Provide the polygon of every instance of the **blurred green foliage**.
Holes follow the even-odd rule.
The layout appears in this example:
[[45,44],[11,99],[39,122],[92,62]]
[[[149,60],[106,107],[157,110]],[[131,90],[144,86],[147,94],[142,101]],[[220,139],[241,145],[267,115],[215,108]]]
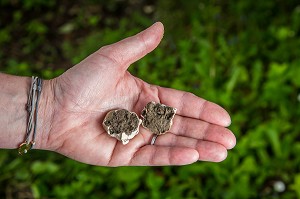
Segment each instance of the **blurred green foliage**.
[[[18,157],[16,151],[0,150],[0,198],[173,198],[300,198],[300,70],[300,3],[296,0],[237,1],[157,0],[128,1],[122,0],[57,1],[29,0],[1,0],[0,5],[0,71],[17,75],[39,75],[45,78],[54,78],[100,47],[117,41],[127,36],[134,34],[150,25],[155,21],[162,21],[165,25],[165,36],[163,42],[155,51],[131,66],[130,72],[150,83],[189,91],[223,106],[229,111],[232,117],[231,130],[237,135],[237,147],[229,152],[228,158],[223,163],[213,163],[199,162],[188,166],[176,167],[134,167],[110,168],[90,166],[73,161],[51,152],[33,151],[28,156]],[[123,172],[131,177],[124,177]]]

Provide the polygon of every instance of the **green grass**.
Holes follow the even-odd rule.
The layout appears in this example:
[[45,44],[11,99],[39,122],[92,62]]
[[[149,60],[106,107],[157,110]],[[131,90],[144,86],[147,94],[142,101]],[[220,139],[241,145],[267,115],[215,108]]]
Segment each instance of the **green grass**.
[[[237,137],[237,146],[229,152],[228,158],[223,163],[214,163],[198,162],[189,166],[175,167],[134,167],[110,168],[90,166],[76,162],[51,152],[33,151],[30,156],[19,157],[16,151],[6,150],[0,151],[0,198],[20,197],[26,193],[38,198],[197,198],[300,198],[300,121],[300,6],[296,0],[236,1],[187,1],[155,0],[153,5],[154,12],[147,13],[143,12],[149,4],[131,1],[80,1],[76,4],[47,1],[32,0],[30,1],[0,1],[0,71],[18,75],[29,75],[36,74],[46,78],[55,77],[100,47],[136,33],[150,25],[155,21],[162,21],[165,25],[165,34],[163,42],[155,51],[131,66],[130,72],[150,83],[189,91],[223,106],[229,111],[232,117],[231,129]],[[283,182],[286,189],[279,193],[274,187],[277,182]]]

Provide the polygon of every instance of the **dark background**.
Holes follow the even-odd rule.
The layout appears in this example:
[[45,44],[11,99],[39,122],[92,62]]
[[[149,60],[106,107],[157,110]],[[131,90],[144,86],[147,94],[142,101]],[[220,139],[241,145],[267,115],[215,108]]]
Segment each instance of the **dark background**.
[[16,75],[37,75],[47,79],[57,76],[103,45],[110,44],[140,31],[157,21],[163,22],[165,26],[165,35],[161,44],[155,51],[131,66],[130,72],[150,83],[189,91],[221,105],[227,109],[232,117],[231,129],[237,137],[237,146],[229,152],[228,158],[222,163],[198,162],[188,166],[176,167],[132,167],[110,168],[91,166],[76,162],[54,153],[41,151],[31,151],[28,155],[19,157],[16,150],[0,150],[0,198],[167,198],[300,198],[300,127],[299,123],[300,107],[300,2],[296,0],[267,0],[263,1],[243,0],[222,1],[170,0],[109,0],[50,1],[38,0],[0,0],[0,71]]

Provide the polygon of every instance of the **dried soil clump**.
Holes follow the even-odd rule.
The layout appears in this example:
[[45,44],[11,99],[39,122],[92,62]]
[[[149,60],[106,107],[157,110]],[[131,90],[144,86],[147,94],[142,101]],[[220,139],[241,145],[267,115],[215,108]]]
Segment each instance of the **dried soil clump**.
[[149,130],[155,134],[160,135],[165,133],[170,130],[170,129],[172,125],[172,121],[176,113],[177,109],[172,107],[167,106],[163,104],[153,102],[149,102],[143,110],[141,116],[143,117],[142,126]]
[[114,137],[119,140],[122,141],[123,144],[127,144],[131,138],[132,139],[135,135],[137,135],[139,131],[139,125],[141,124],[141,120],[138,118],[137,114],[124,109],[119,109],[121,110],[115,110],[108,112],[105,118],[104,117],[103,125],[105,129],[110,136]]

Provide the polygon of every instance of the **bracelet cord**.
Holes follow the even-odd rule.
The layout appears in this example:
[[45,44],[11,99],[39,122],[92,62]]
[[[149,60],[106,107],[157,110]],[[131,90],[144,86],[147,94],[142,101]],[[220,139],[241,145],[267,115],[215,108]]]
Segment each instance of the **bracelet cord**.
[[[36,129],[38,118],[38,106],[42,89],[42,79],[41,79],[37,77],[32,77],[31,86],[29,92],[27,106],[28,118],[26,131],[25,142],[21,143],[18,149],[19,154],[21,155],[28,152],[30,150],[34,147],[35,143],[36,133]],[[32,139],[30,142],[29,139],[33,129],[33,132]]]

